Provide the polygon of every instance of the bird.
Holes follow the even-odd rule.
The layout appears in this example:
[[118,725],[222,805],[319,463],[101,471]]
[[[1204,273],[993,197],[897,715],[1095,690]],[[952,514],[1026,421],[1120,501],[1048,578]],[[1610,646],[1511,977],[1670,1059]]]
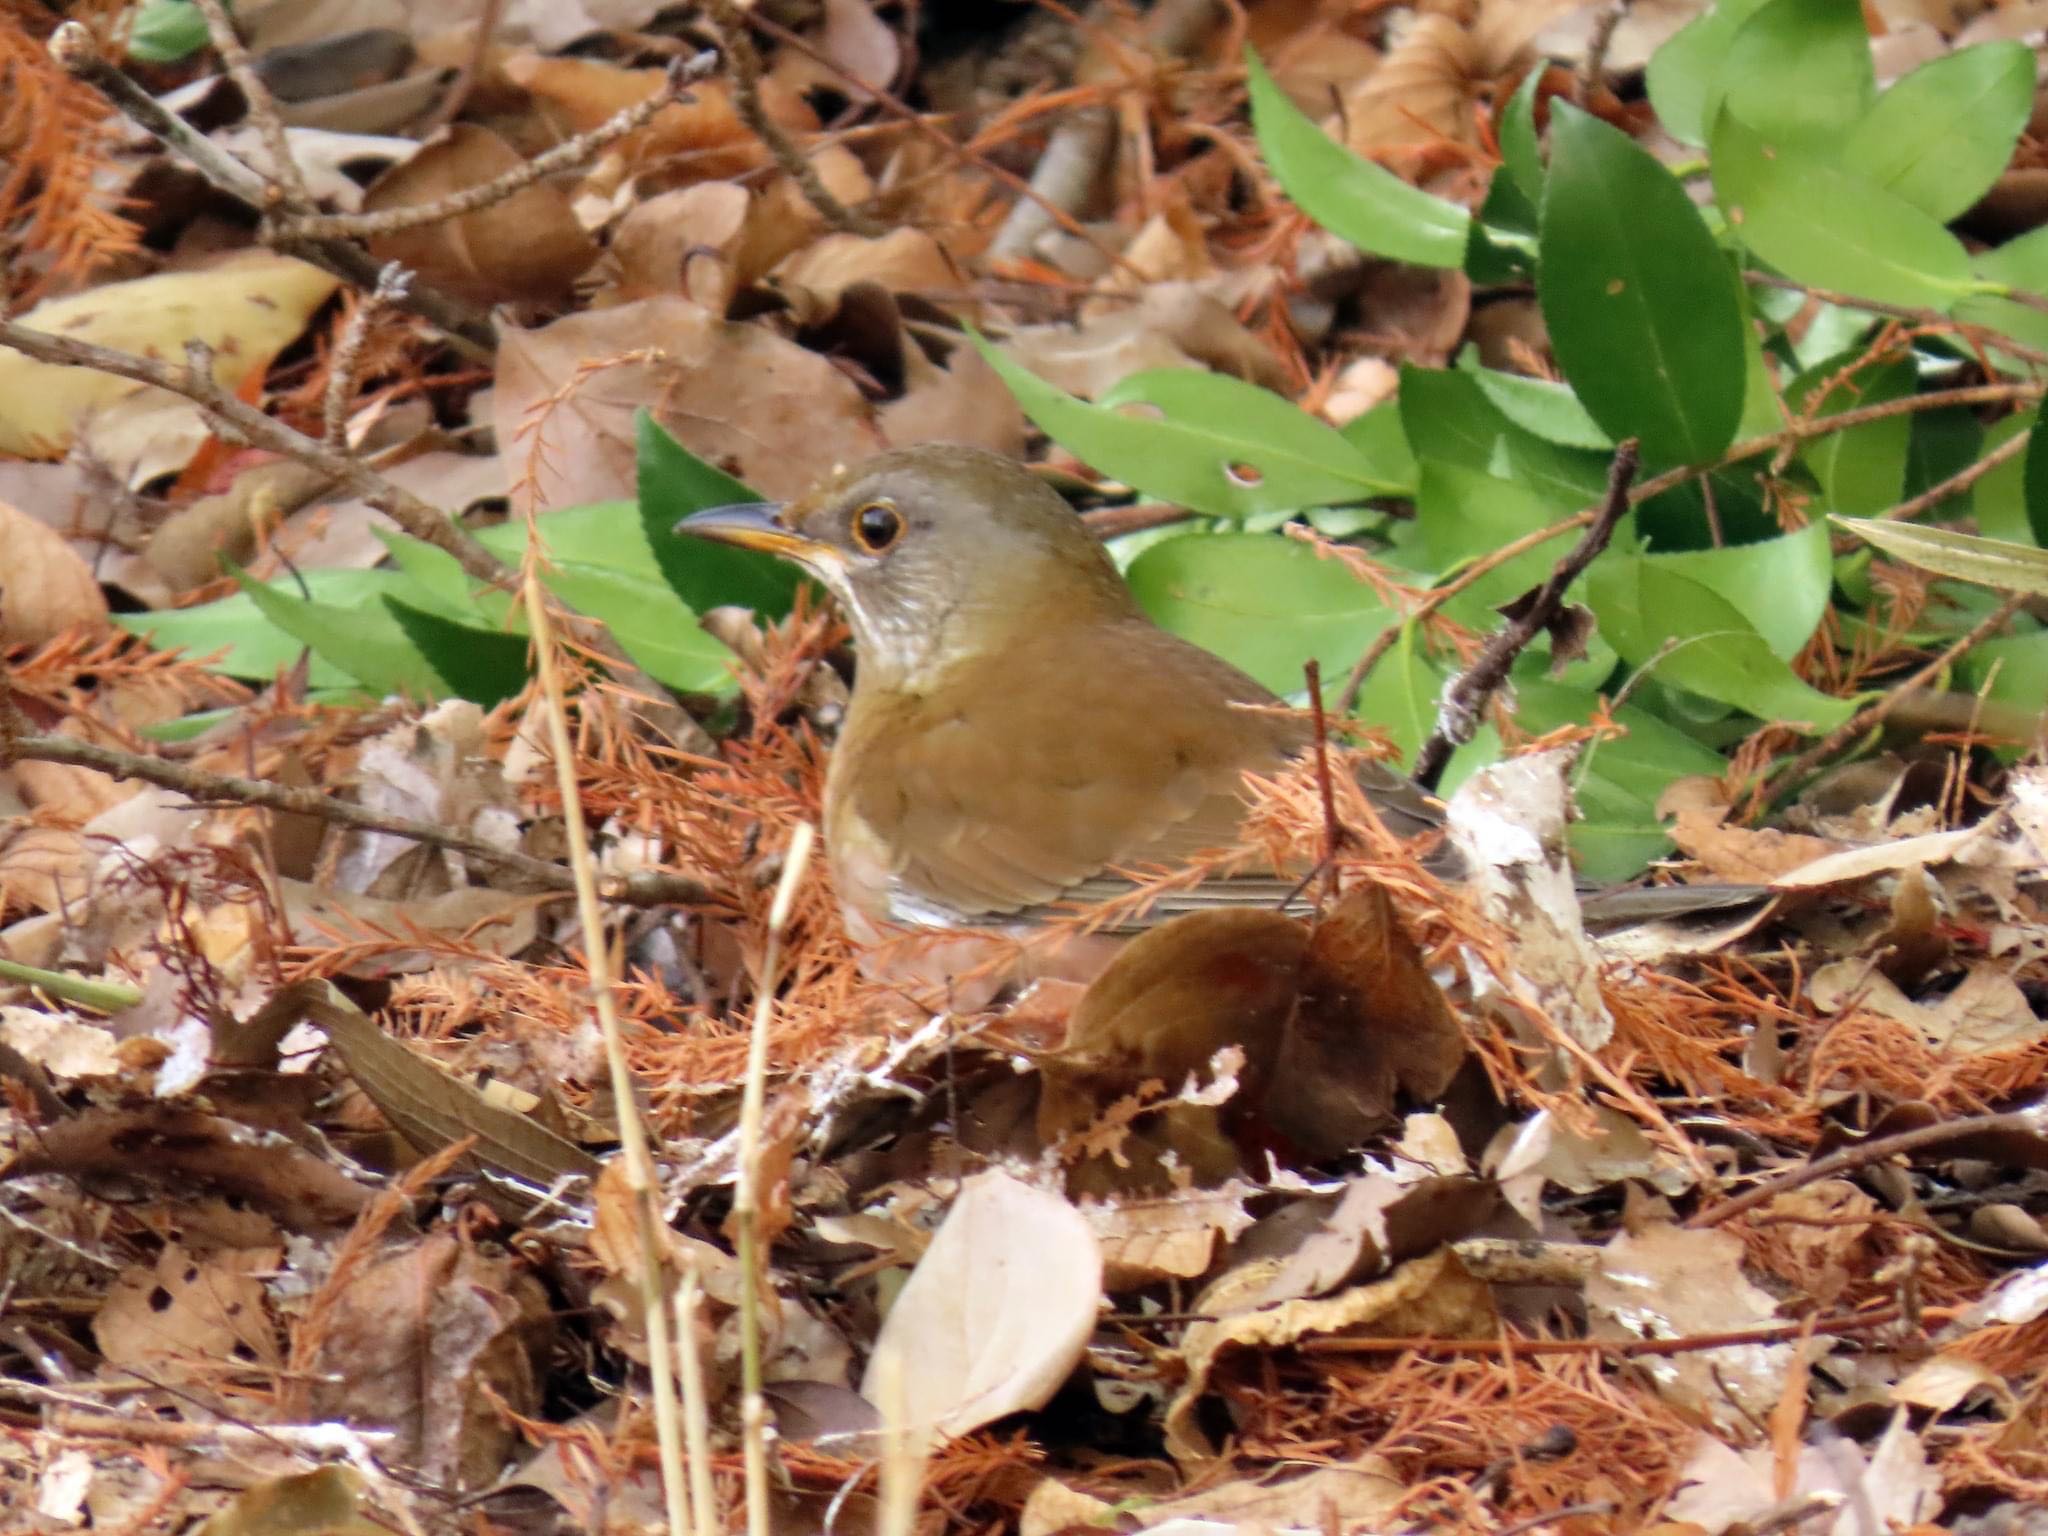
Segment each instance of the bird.
[[[855,936],[871,939],[892,929],[1020,932],[1133,889],[1129,872],[1238,844],[1249,807],[1247,776],[1279,773],[1313,746],[1312,726],[1267,688],[1221,657],[1158,626],[1138,603],[1102,544],[1057,491],[1019,462],[976,446],[926,444],[891,450],[834,471],[794,500],[716,506],[682,518],[675,532],[774,554],[798,564],[838,600],[853,633],[857,664],[850,699],[826,772],[822,833],[837,894]],[[1192,909],[1279,903],[1300,890],[1299,872],[1272,871],[1170,890],[1142,911],[1120,909],[1101,929],[1130,934]],[[1388,765],[1366,760],[1355,772],[1388,829],[1413,837],[1442,828],[1441,803]],[[1432,867],[1455,875],[1456,854],[1439,846]]]

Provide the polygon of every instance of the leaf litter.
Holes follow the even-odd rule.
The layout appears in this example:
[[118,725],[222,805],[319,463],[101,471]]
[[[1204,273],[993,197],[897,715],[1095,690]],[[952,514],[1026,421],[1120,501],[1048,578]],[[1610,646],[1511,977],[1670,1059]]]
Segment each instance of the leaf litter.
[[[662,1520],[646,1369],[659,1335],[707,1403],[709,1523],[743,1524],[744,1303],[759,1304],[779,1528],[874,1523],[908,1425],[922,1530],[1838,1530],[1942,1527],[2043,1500],[2045,1128],[2026,1117],[2044,1074],[2043,774],[2017,766],[1964,819],[1905,792],[1807,796],[1786,829],[1752,830],[1713,792],[1678,809],[1676,841],[1704,869],[1772,885],[1778,906],[1744,925],[1589,937],[1564,863],[1561,757],[1536,752],[1470,783],[1451,803],[1482,879],[1451,889],[1348,803],[1333,904],[1314,921],[1245,912],[1160,927],[1077,999],[1049,990],[970,1015],[864,972],[821,875],[797,888],[766,1016],[764,1270],[743,1273],[732,1233],[742,1076],[772,893],[794,826],[816,817],[828,739],[844,700],[832,624],[805,607],[763,631],[724,625],[742,669],[716,753],[651,743],[631,686],[574,692],[575,772],[607,880],[656,869],[697,883],[685,905],[609,907],[634,1100],[661,1137],[664,1265],[699,1288],[683,1337],[657,1333],[633,1289],[643,1254],[574,919],[557,887],[526,889],[491,854],[558,860],[564,834],[531,689],[494,706],[320,696],[302,667],[227,674],[108,635],[108,611],[218,595],[217,555],[313,574],[351,564],[303,537],[339,489],[281,490],[186,399],[0,350],[0,447],[70,461],[145,526],[196,530],[155,586],[124,579],[120,543],[33,506],[0,505],[9,716],[77,740],[130,746],[205,707],[179,761],[310,786],[461,834],[451,848],[44,761],[8,764],[0,1194],[0,1501],[33,1529],[639,1529]],[[884,446],[941,438],[1023,450],[1026,421],[960,322],[990,328],[1006,356],[1088,401],[1147,367],[1199,365],[1359,415],[1396,364],[1482,337],[1463,278],[1368,267],[1235,183],[1252,141],[1213,67],[1096,36],[1067,99],[1006,84],[1000,53],[961,50],[983,118],[944,150],[882,110],[917,54],[895,8],[834,0],[800,33],[764,17],[763,120],[813,142],[830,193],[890,210],[883,235],[828,228],[722,79],[489,209],[367,237],[463,303],[506,307],[487,372],[401,313],[337,314],[330,275],[246,244],[135,142],[79,143],[126,213],[48,170],[13,288],[30,324],[168,359],[206,338],[218,380],[318,433],[337,376],[341,439],[459,500],[530,514],[634,495],[641,407],[702,459],[771,496]],[[259,68],[298,68],[288,141],[338,211],[382,214],[485,180],[651,96],[679,47],[648,5],[500,7],[486,48],[366,0],[293,35],[288,6],[246,7]],[[1317,6],[1254,5],[1246,21],[1289,96],[1410,178],[1456,194],[1488,144],[1477,112],[1568,6],[1438,8],[1397,34]],[[1022,141],[1075,103],[1115,103],[1146,154],[1004,261],[987,259]],[[1241,859],[1319,856],[1329,829],[1307,771],[1267,786]],[[1338,371],[1302,342],[1365,293],[1379,341]],[[84,124],[11,12],[9,67]],[[367,79],[344,37],[369,28],[403,43]],[[135,267],[126,216],[148,225],[161,266]],[[413,137],[447,90],[464,122]]]

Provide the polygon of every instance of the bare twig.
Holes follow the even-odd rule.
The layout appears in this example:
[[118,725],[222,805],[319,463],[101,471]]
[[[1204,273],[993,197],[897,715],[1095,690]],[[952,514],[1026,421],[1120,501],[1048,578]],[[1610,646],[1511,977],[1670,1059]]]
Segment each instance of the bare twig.
[[602,1029],[626,1184],[633,1202],[639,1252],[639,1290],[646,1333],[669,1536],[692,1536],[682,1406],[677,1387],[670,1327],[677,1319],[665,1279],[670,1269],[661,1239],[666,1230],[649,1137],[642,1121],[618,1016],[592,854],[579,796],[574,751],[568,729],[566,701],[545,601],[537,573],[529,572],[522,593],[534,644],[575,889],[591,1001]]
[[1455,748],[1473,739],[1486,703],[1504,682],[1515,658],[1562,614],[1565,592],[1607,546],[1618,523],[1631,507],[1629,493],[1639,462],[1638,442],[1631,438],[1617,446],[1611,465],[1605,498],[1575,546],[1556,565],[1545,582],[1521,602],[1507,622],[1491,636],[1478,657],[1445,689],[1432,732],[1418,750],[1412,770],[1415,780],[1427,790],[1434,787]]
[[1900,503],[1877,514],[1883,520],[1909,521],[1971,487],[1980,478],[2022,454],[2031,438],[2032,427],[2019,432],[1987,454],[1931,487]]
[[[100,54],[91,33],[79,22],[61,24],[48,44],[52,57],[70,74],[98,90],[116,109],[198,170],[216,188],[266,218],[274,213],[280,189],[251,167],[222,150],[168,110]],[[452,341],[471,356],[488,360],[496,355],[496,331],[487,319],[472,309],[423,284],[412,285],[404,306],[448,334]],[[379,265],[363,249],[347,241],[291,240],[279,238],[275,247],[317,265],[364,291],[375,289]]]
[[[1683,1224],[1689,1229],[1711,1228],[1775,1199],[1780,1195],[1893,1157],[1979,1135],[2021,1135],[2040,1139],[2048,1122],[2035,1110],[1963,1117],[1864,1141],[1809,1162],[1699,1212]],[[1899,1317],[1899,1309],[1893,1307],[1884,1318],[1888,1322]]]
[[[1967,334],[1987,328],[1959,321],[1953,316],[1934,309],[1885,303],[1842,292],[1820,288],[1756,270],[1745,270],[1742,275],[1745,282],[1782,291],[1797,292],[1834,306],[1907,321],[1929,329],[1955,331]],[[2048,353],[2025,345],[2000,333],[1992,345],[2017,359],[2038,365],[2048,365]],[[2004,295],[2022,303],[2016,295]]]
[[483,0],[481,11],[471,25],[470,45],[456,76],[433,109],[419,125],[416,135],[423,140],[452,123],[459,117],[489,57],[505,7],[505,0]]
[[1765,801],[1773,800],[1857,738],[1878,726],[1896,710],[1926,688],[1957,659],[1990,636],[2016,615],[2028,600],[2028,593],[2012,593],[1997,607],[1905,681],[1893,686],[1774,774],[1760,794]]
[[284,123],[270,90],[257,71],[222,0],[195,0],[208,28],[210,39],[228,74],[244,98],[246,110],[272,162],[271,173],[273,184],[268,190],[273,204],[288,203],[311,206],[312,196],[290,146]]
[[291,238],[321,239],[383,236],[452,219],[498,204],[527,187],[555,173],[587,161],[605,147],[644,126],[659,111],[682,96],[688,85],[708,77],[716,68],[717,56],[708,50],[672,64],[661,86],[645,99],[623,109],[597,127],[558,144],[498,177],[427,203],[390,208],[367,214],[307,214],[279,222],[279,230]]
[[[23,732],[16,710],[0,706],[0,762],[37,761],[88,768],[118,779],[135,779],[183,794],[201,804],[239,804],[310,816],[363,830],[387,833],[463,855],[531,881],[545,889],[567,891],[575,889],[570,870],[524,853],[502,850],[441,824],[381,814],[314,788],[211,772],[162,758],[137,754],[76,738]],[[703,901],[709,894],[698,881],[654,871],[641,871],[628,876],[606,878],[602,892],[610,901],[643,906]]]
[[769,117],[760,97],[761,61],[750,37],[746,15],[735,0],[704,0],[703,10],[710,19],[729,62],[734,104],[741,118],[795,183],[815,211],[834,228],[872,239],[887,232],[884,224],[847,207],[825,186],[815,166],[782,128]]
[[1608,4],[1594,19],[1578,81],[1578,103],[1590,110],[1593,92],[1605,86],[1607,56],[1615,33],[1628,12],[1630,0],[1608,0]]
[[323,444],[336,453],[349,451],[345,436],[348,408],[354,397],[363,351],[367,342],[371,323],[381,309],[402,300],[412,275],[398,263],[392,261],[379,272],[377,283],[351,314],[331,357],[323,407]]

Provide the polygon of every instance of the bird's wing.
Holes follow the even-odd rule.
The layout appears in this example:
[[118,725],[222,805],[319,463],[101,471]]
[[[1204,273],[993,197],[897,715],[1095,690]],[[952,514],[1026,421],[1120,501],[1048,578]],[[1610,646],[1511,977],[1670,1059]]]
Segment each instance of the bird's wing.
[[[850,721],[833,772],[827,828],[839,862],[865,862],[853,880],[885,898],[888,915],[900,921],[972,923],[1045,906],[1115,868],[1168,863],[1235,842],[1245,810],[1244,773],[1273,771],[1301,744],[1299,723],[1269,709],[1272,697],[1229,665],[1147,626],[1132,625],[1104,666],[1072,669],[1029,689],[946,684],[918,699],[895,699]],[[1045,667],[1028,643],[1007,659],[1009,677]]]

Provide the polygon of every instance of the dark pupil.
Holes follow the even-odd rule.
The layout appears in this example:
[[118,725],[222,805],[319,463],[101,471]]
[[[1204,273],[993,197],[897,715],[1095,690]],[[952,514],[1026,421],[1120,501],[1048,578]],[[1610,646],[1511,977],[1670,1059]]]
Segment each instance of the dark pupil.
[[872,549],[878,549],[890,543],[897,534],[900,525],[897,513],[885,507],[871,506],[863,509],[858,515],[857,530],[862,543]]

